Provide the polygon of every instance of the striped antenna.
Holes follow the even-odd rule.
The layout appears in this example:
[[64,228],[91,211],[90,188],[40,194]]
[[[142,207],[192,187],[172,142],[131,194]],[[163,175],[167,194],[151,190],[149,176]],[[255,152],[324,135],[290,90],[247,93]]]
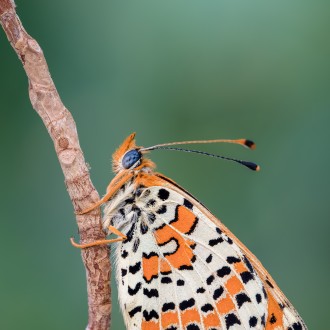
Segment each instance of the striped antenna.
[[215,139],[211,140],[194,140],[190,141],[174,142],[159,144],[151,147],[139,149],[142,151],[152,150],[157,149],[160,147],[170,146],[177,145],[198,144],[220,143],[229,143],[241,145],[250,149],[255,149],[256,147],[255,143],[251,140],[247,139]]

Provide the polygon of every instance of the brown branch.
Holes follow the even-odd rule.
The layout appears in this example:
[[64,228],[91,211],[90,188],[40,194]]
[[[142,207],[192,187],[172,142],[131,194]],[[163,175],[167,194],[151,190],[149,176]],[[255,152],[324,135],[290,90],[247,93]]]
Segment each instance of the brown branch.
[[[99,196],[92,183],[89,174],[79,142],[75,123],[72,116],[63,104],[51,78],[45,58],[41,49],[37,42],[27,34],[20,21],[15,10],[14,0],[0,0],[0,20],[7,37],[22,63],[29,80],[29,94],[32,105],[42,119],[53,141],[58,158],[64,174],[66,186],[76,212],[80,211],[98,200]],[[108,246],[98,246],[82,250],[82,257],[86,270],[89,313],[87,330],[97,329],[109,329],[111,308],[110,276],[111,270]],[[100,211],[76,217],[80,235],[81,243],[85,243],[106,238],[102,228]]]

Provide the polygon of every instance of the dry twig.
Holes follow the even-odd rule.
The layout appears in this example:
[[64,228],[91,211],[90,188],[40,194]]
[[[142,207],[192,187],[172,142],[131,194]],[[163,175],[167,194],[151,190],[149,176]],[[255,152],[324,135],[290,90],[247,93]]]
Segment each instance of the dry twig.
[[[98,200],[99,196],[90,179],[89,173],[80,147],[75,123],[70,113],[64,106],[52,81],[46,61],[42,51],[37,42],[27,34],[18,17],[15,10],[14,0],[0,0],[0,20],[7,37],[22,63],[29,80],[29,94],[32,105],[42,119],[53,141],[58,158],[64,174],[66,186],[76,212],[85,208]],[[111,271],[108,246],[98,246],[82,250],[82,258],[86,269],[89,312],[88,330],[96,329],[100,330],[109,328],[111,308],[110,275]],[[92,241],[106,238],[102,228],[100,211],[89,214],[77,216],[76,218],[82,244]]]

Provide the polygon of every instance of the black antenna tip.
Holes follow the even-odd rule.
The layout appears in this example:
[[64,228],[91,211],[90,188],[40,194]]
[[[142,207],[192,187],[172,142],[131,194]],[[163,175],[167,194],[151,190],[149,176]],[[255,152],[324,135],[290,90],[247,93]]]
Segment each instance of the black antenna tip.
[[256,144],[251,140],[246,139],[244,142],[244,145],[251,149],[255,149],[256,148]]
[[252,162],[242,161],[240,163],[245,166],[254,171],[258,171],[260,170],[260,166]]

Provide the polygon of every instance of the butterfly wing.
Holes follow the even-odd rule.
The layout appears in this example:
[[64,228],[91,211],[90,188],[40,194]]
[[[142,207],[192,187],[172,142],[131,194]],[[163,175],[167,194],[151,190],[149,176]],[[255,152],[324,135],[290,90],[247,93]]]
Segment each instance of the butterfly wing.
[[[233,243],[233,247],[238,248],[241,254],[243,255],[249,270],[253,269],[264,285],[264,295],[267,301],[267,307],[265,327],[267,329],[290,329],[298,330],[307,329],[307,327],[302,319],[295,309],[279,288],[275,282],[259,261],[246,247],[242,242],[231,233],[229,229],[224,226],[219,220],[212,215],[208,209],[199,202],[185,190],[179,186],[173,181],[161,175],[157,175],[163,179],[166,186],[166,184],[192,203],[194,210],[198,210],[201,216],[205,218],[205,222],[211,222],[217,226]],[[260,298],[258,294],[258,302]]]
[[119,198],[125,202],[111,204],[118,205],[116,212],[112,211],[111,215],[121,213],[126,225],[121,230],[127,235],[128,239],[119,245],[117,275],[119,293],[125,321],[128,329],[209,329],[291,329],[307,329],[298,315],[256,258],[210,212],[189,194],[170,180],[160,175],[149,176],[137,181],[140,188],[131,197]]
[[206,221],[211,221],[234,242],[246,259],[252,266],[254,270],[263,283],[268,304],[267,312],[268,316],[266,319],[266,329],[277,329],[300,330],[307,329],[307,327],[298,313],[293,306],[280,289],[261,263],[249,249],[222,223],[203,205],[190,194],[172,180],[162,175],[158,174],[161,179],[164,180],[163,184],[167,185],[192,202],[194,208],[199,210],[206,218]]

